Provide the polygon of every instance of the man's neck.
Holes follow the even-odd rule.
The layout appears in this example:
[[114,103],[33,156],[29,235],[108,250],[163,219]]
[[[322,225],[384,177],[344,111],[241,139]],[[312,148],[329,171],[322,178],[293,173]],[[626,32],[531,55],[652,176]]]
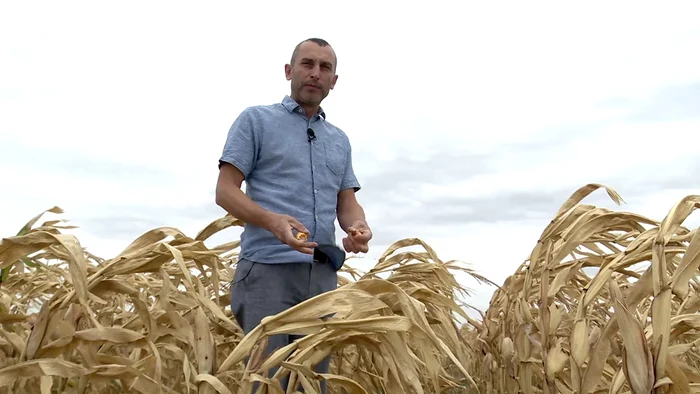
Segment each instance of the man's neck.
[[304,109],[307,119],[311,119],[313,116],[317,114],[319,110],[319,106],[311,106],[302,105],[303,110]]
[[315,106],[302,103],[297,98],[292,95],[293,96],[289,96],[296,101],[299,105],[302,109],[303,107],[307,119],[310,119],[319,112],[320,105]]

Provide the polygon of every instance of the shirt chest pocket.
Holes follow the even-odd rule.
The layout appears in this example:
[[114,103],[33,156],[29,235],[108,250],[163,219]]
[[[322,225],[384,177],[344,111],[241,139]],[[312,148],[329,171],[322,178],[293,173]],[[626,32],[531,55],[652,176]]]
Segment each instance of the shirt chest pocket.
[[338,142],[326,141],[324,145],[326,166],[334,176],[342,177],[344,174],[347,162],[347,152],[344,146]]

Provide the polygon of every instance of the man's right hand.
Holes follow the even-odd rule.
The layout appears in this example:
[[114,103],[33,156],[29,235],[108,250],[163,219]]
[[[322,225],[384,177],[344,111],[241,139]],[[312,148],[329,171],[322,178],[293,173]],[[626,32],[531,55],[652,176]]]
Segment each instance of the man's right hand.
[[307,254],[313,254],[313,249],[317,247],[317,243],[297,239],[292,230],[294,229],[298,232],[305,233],[308,238],[309,231],[297,220],[293,217],[288,215],[271,213],[267,221],[267,227],[280,241],[288,245],[294,249]]

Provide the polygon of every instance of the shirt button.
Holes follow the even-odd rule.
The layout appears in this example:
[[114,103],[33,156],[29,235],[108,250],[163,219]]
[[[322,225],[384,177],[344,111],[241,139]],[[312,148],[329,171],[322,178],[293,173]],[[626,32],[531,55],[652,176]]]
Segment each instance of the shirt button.
[[314,193],[317,193],[319,191],[316,189],[315,188]]

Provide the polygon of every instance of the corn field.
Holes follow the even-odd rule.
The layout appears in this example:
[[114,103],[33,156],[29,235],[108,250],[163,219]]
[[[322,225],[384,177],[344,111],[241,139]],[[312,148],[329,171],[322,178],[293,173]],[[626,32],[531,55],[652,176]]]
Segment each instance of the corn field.
[[[254,331],[244,336],[229,311],[229,286],[236,266],[238,241],[212,246],[204,245],[213,234],[244,223],[230,216],[218,217],[192,238],[173,227],[156,228],[141,235],[116,256],[107,260],[87,253],[65,220],[40,221],[46,211],[31,219],[17,235],[5,237],[0,244],[0,393],[251,393],[253,381],[261,383],[259,392],[284,393],[279,382],[288,375],[291,383],[287,392],[318,393],[320,381],[326,380],[331,393],[689,393],[700,392],[700,296],[698,278],[700,263],[700,234],[681,225],[700,203],[699,195],[683,198],[660,223],[630,212],[614,211],[580,203],[591,192],[603,187],[615,202],[622,202],[616,191],[593,183],[574,192],[543,231],[528,259],[499,287],[459,261],[442,261],[431,247],[415,237],[402,239],[390,246],[368,272],[356,271],[350,258],[339,277],[339,288],[264,320]],[[469,291],[454,278],[457,271],[497,288],[487,310],[476,320],[467,315]],[[303,334],[303,338],[263,359],[260,352],[268,336],[281,333]],[[329,374],[315,374],[312,366],[330,354],[333,361]],[[263,373],[272,366],[281,366],[273,377]],[[63,214],[56,206],[46,212]]]
[[[700,393],[700,292],[698,286],[700,259],[700,233],[695,229],[690,231],[681,225],[700,204],[700,196],[688,196],[677,202],[661,222],[632,213],[612,211],[580,203],[582,199],[603,185],[588,185],[578,190],[566,201],[539,238],[528,259],[496,290],[480,325],[465,334],[479,349],[476,353],[481,370],[478,378],[487,393]],[[613,190],[606,188],[609,196],[618,204],[622,198]]]

